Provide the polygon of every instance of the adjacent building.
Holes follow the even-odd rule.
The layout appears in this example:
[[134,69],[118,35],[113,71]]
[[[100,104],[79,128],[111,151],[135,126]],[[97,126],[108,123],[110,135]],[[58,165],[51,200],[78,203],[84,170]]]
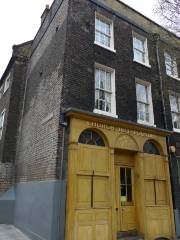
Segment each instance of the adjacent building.
[[[180,177],[180,140],[179,97],[180,91],[179,38],[118,0],[55,0],[50,8],[47,6],[42,16],[42,23],[33,41],[15,47],[20,55],[23,49],[22,58],[9,64],[1,80],[1,85],[5,89],[9,87],[8,100],[4,92],[0,100],[1,118],[1,155],[2,175],[4,171],[4,166],[11,166],[8,177],[4,176],[0,187],[2,194],[0,201],[0,212],[5,204],[9,212],[8,219],[0,216],[0,221],[13,223],[34,239],[60,240],[109,240],[129,238],[133,236],[137,239],[153,240],[158,238],[175,239],[180,233],[179,213],[180,209]],[[4,182],[8,183],[4,188]]]

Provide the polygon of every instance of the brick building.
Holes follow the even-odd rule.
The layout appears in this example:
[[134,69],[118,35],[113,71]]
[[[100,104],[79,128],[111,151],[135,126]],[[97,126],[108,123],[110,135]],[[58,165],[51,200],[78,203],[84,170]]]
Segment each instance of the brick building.
[[[133,234],[139,239],[151,240],[160,237],[174,239],[180,232],[179,216],[180,202],[179,178],[180,174],[180,140],[179,99],[180,90],[179,73],[179,38],[160,26],[119,1],[113,0],[55,0],[49,10],[47,6],[42,16],[42,23],[33,41],[14,47],[14,53],[1,80],[1,86],[8,86],[9,92],[1,89],[4,93],[0,99],[1,121],[1,175],[6,165],[10,170],[9,177],[3,176],[3,181],[0,186],[1,191],[7,190],[0,200],[0,211],[2,212],[5,205],[12,210],[0,217],[2,223],[11,222],[35,239],[69,239],[99,239],[104,240],[116,239],[117,233],[120,240]],[[176,224],[176,235],[175,232],[174,215]],[[8,116],[4,110],[8,109]]]

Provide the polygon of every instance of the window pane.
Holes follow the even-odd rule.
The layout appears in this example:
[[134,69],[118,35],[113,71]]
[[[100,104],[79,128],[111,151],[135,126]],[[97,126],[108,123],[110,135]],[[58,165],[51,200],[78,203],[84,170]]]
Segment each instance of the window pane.
[[106,110],[107,112],[111,112],[111,94],[107,93],[106,94]]
[[99,88],[99,85],[100,73],[99,69],[95,69],[95,87],[98,88]]
[[173,127],[179,129],[180,129],[180,115],[176,113],[172,113],[172,117]]
[[126,169],[126,174],[127,184],[131,184],[131,169],[129,168]]
[[178,77],[177,64],[175,59],[173,62],[173,76],[174,76]]
[[105,111],[105,101],[99,100],[99,109],[103,111]]
[[134,48],[135,48],[143,52],[144,52],[144,41],[135,37],[133,38],[133,42]]
[[134,50],[134,59],[137,61],[141,62],[145,62],[145,57],[144,53],[139,51],[135,49]]
[[111,90],[111,73],[107,72],[106,75],[106,90],[112,91]]
[[99,99],[101,100],[105,100],[105,92],[101,90],[99,92]]
[[95,93],[95,108],[98,109],[99,109],[99,90],[96,90]]
[[141,84],[136,84],[136,89],[137,101],[143,102],[144,103],[148,103],[148,102],[147,87]]
[[178,114],[178,107],[177,100],[175,96],[170,95],[170,101],[171,111],[173,112],[177,112]]
[[125,168],[120,168],[120,182],[121,184],[125,184],[126,183],[125,178]]
[[106,76],[105,73],[106,75],[105,71],[101,70],[100,71],[100,87],[101,89],[105,89],[105,78]]
[[141,103],[140,104],[138,101],[137,106],[138,120],[140,120],[144,121],[149,122],[149,105],[148,105]]
[[126,199],[122,200],[124,199],[122,197],[126,196],[126,185],[121,185],[121,202],[123,200],[124,201],[125,200],[126,202]]
[[128,202],[132,202],[132,185],[127,185],[127,200]]

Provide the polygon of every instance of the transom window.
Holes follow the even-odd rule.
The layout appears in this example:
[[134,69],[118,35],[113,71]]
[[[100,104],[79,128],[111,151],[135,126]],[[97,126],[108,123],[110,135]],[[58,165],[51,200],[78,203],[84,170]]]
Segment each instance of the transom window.
[[147,64],[145,65],[149,65],[148,55],[147,40],[147,39],[140,35],[135,33],[133,33],[133,46],[134,56],[134,60],[140,63]]
[[95,24],[95,43],[99,44],[100,45],[109,48],[114,48],[113,33],[113,25],[112,21],[109,20],[104,17],[97,14],[96,13]]
[[91,130],[86,130],[82,132],[79,138],[78,142],[82,144],[86,144],[100,146],[105,146],[105,144],[101,136],[97,133]]
[[178,74],[177,65],[176,58],[166,52],[164,55],[165,57],[165,61],[166,71],[167,75],[177,78],[178,78]]
[[144,144],[143,151],[146,153],[151,154],[160,155],[160,154],[159,150],[153,142],[149,141],[148,141]]
[[178,95],[170,95],[170,102],[171,112],[173,127],[175,129],[180,129],[180,96]]
[[148,95],[148,91],[147,86],[137,83],[136,84],[136,88],[137,104],[137,114],[138,120],[145,121],[145,122],[149,122],[150,118],[149,120],[149,106]]

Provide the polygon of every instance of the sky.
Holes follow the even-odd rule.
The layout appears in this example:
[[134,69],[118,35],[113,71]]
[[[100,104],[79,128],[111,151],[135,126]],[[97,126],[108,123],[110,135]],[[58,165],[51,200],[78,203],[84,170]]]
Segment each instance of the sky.
[[[17,0],[15,1],[1,1],[0,27],[1,31],[0,44],[0,77],[2,76],[11,57],[12,53],[12,46],[18,44],[28,41],[33,39],[38,30],[40,26],[40,17],[44,10],[46,5],[47,4],[51,5],[54,0]],[[153,14],[153,7],[157,0],[120,0],[123,2],[132,7],[144,15],[148,17],[157,22],[158,18]]]

